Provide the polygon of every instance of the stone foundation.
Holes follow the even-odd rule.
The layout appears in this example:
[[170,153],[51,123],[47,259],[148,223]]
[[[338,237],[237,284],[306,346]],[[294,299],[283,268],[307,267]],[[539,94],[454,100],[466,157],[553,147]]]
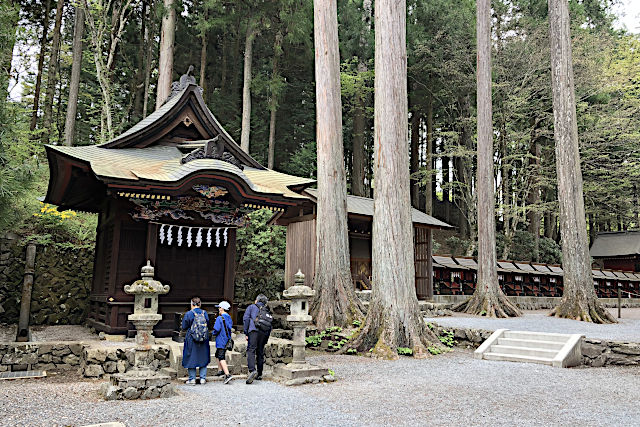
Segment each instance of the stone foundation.
[[140,374],[136,375],[136,372],[129,374],[117,374],[111,375],[109,382],[102,384],[99,394],[107,400],[126,400],[143,399],[164,398],[176,395],[176,390],[175,385],[171,384],[171,376],[154,374],[150,371],[148,375]]

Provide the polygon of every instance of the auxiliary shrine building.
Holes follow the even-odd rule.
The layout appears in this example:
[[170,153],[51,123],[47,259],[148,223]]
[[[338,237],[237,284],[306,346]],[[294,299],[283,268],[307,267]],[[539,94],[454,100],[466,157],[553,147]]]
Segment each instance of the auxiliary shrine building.
[[[127,333],[127,317],[133,310],[133,297],[124,293],[123,286],[139,279],[140,269],[149,259],[155,268],[155,279],[171,286],[170,292],[161,298],[159,310],[166,315],[156,329],[157,336],[169,336],[175,327],[173,313],[186,311],[190,297],[198,294],[206,307],[223,299],[233,302],[233,315],[238,311],[234,296],[236,229],[245,225],[249,212],[268,207],[274,214],[270,223],[287,225],[287,245],[285,285],[290,285],[298,268],[302,269],[311,281],[315,267],[315,191],[307,188],[316,181],[281,173],[265,168],[240,148],[223,128],[205,104],[198,86],[183,77],[163,106],[124,133],[105,144],[90,146],[46,146],[51,178],[45,202],[59,206],[60,210],[71,209],[99,214],[92,288],[88,322],[98,330],[110,333]],[[364,287],[370,286],[372,199],[348,197],[352,270],[355,279]],[[431,230],[450,226],[414,209],[414,223],[416,243],[416,284],[419,297],[425,298],[433,295],[431,255]]]

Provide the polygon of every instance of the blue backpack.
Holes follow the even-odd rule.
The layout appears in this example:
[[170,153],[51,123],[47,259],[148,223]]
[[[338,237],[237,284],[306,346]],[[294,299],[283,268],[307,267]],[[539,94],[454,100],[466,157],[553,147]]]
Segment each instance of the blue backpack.
[[203,311],[197,312],[193,311],[194,315],[194,319],[190,328],[191,335],[194,341],[203,342],[207,339],[208,335],[208,327],[207,323],[206,318]]

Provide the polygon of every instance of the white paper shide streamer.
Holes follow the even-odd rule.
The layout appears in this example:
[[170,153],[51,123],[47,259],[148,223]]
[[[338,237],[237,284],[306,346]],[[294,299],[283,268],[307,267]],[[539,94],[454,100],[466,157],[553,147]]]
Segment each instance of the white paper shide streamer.
[[175,243],[178,247],[194,247],[203,247],[206,241],[206,246],[210,248],[215,244],[215,247],[227,246],[229,239],[229,227],[198,227],[182,226],[166,224],[159,224],[158,231],[158,235],[159,243],[171,246]]

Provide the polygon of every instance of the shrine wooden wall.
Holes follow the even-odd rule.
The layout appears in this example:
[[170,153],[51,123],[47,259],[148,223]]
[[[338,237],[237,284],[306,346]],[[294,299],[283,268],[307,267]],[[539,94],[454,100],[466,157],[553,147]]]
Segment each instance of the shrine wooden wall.
[[316,219],[311,219],[306,221],[294,222],[287,225],[286,242],[285,275],[285,289],[294,285],[294,276],[299,268],[305,275],[305,285],[311,286],[315,271],[316,235]]

